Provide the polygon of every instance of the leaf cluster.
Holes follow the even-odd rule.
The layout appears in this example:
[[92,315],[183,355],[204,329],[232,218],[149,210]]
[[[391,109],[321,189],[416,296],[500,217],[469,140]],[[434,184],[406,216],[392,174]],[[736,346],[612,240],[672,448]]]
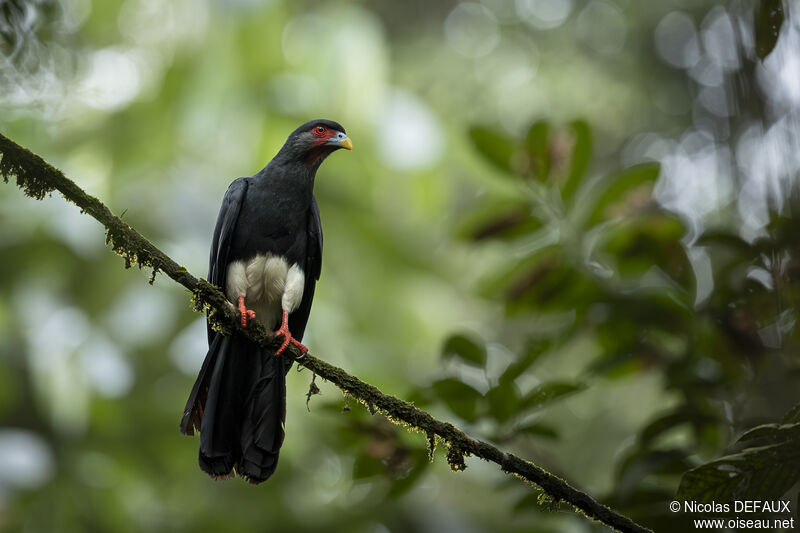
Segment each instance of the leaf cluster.
[[[664,504],[678,495],[686,499],[731,498],[738,495],[778,497],[800,479],[794,422],[762,426],[746,432],[736,453],[698,467],[698,457],[720,453],[732,426],[743,432],[755,421],[775,416],[775,407],[796,402],[797,371],[785,369],[782,354],[795,353],[798,338],[795,326],[800,249],[793,217],[774,214],[766,236],[749,243],[729,229],[712,229],[690,246],[683,221],[654,202],[650,191],[659,175],[658,163],[646,163],[619,170],[599,172],[591,155],[592,138],[588,126],[579,120],[559,130],[542,121],[533,124],[524,138],[512,139],[491,128],[474,127],[469,135],[487,165],[516,186],[517,194],[484,199],[464,216],[456,235],[477,244],[492,242],[508,250],[508,262],[482,282],[483,295],[504,305],[508,325],[496,328],[507,334],[489,339],[517,357],[483,392],[457,376],[434,381],[430,395],[468,423],[489,423],[489,437],[503,442],[525,435],[557,440],[560,428],[543,424],[535,415],[556,399],[583,392],[598,380],[617,380],[652,371],[662,375],[663,388],[678,400],[641,427],[633,445],[620,455],[616,469],[616,486],[609,500],[649,526],[682,525]],[[518,377],[537,374],[543,355],[555,353],[577,338],[587,339],[600,350],[594,359],[571,380],[547,382],[521,392]],[[467,334],[455,334],[443,346],[444,358],[486,371],[487,342]],[[699,279],[689,253],[705,255],[711,264],[711,294],[698,293]],[[746,399],[760,396],[770,399],[755,406]]]

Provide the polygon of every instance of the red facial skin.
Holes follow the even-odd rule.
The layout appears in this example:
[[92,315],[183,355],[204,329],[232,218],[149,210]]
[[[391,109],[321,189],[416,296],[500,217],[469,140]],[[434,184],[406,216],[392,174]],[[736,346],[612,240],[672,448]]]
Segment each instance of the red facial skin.
[[337,134],[337,131],[323,126],[317,126],[308,131],[314,136],[314,147],[309,153],[307,164],[312,165],[316,163],[322,158],[330,154],[335,148],[335,147],[325,144],[329,139]]
[[324,126],[316,126],[310,130],[316,139],[314,144],[317,146],[322,146],[329,139],[334,136],[337,132]]

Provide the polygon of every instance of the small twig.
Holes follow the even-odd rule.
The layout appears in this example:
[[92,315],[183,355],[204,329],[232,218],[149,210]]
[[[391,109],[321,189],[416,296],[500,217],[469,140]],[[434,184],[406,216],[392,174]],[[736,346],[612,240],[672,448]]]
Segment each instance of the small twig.
[[[58,170],[39,157],[0,134],[0,173],[5,181],[15,177],[17,185],[29,196],[39,199],[56,190],[107,228],[107,241],[115,252],[124,257],[126,266],[134,264],[162,272],[191,291],[195,311],[208,311],[208,318],[214,328],[227,334],[238,331],[260,345],[275,350],[281,342],[257,322],[252,322],[245,330],[240,327],[240,320],[233,307],[218,288],[192,275],[110,211],[102,202],[86,193]],[[597,520],[619,531],[639,533],[649,531],[627,517],[608,508],[551,473],[529,462],[469,436],[449,423],[440,421],[409,403],[383,393],[375,387],[360,380],[341,369],[308,354],[303,356],[297,348],[290,345],[285,354],[324,379],[333,383],[345,393],[345,409],[349,409],[349,397],[353,396],[369,408],[383,413],[393,422],[411,426],[425,433],[431,449],[437,435],[448,445],[447,460],[454,470],[466,469],[465,457],[472,455],[498,464],[503,472],[512,474],[537,485],[555,501],[565,501],[590,518]]]
[[317,374],[312,372],[312,380],[309,386],[309,389],[306,395],[307,399],[306,403],[307,411],[310,412],[309,402],[312,396],[321,394],[319,387],[316,385],[315,381]]
[[350,402],[350,397],[348,393],[343,389],[344,395],[344,404],[342,408],[342,413],[347,413],[351,411]]

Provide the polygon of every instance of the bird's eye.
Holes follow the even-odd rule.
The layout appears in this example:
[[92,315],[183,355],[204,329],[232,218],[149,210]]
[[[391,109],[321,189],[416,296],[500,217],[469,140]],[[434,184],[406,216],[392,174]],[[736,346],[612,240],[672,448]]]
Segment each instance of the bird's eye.
[[325,133],[326,129],[326,128],[322,126],[317,126],[314,131],[317,135],[321,135]]

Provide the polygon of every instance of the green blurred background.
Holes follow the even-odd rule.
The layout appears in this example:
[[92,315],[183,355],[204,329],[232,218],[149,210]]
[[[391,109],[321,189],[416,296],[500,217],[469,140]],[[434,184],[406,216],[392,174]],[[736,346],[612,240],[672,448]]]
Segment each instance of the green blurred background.
[[[657,531],[692,530],[666,507],[679,489],[686,499],[783,496],[800,478],[796,444],[798,374],[796,312],[799,240],[791,213],[800,158],[800,32],[793,2],[576,0],[387,1],[193,0],[0,0],[0,131],[58,167],[195,275],[205,275],[209,242],[220,201],[230,181],[263,168],[296,125],[319,116],[343,123],[356,149],[336,154],[322,165],[316,187],[325,236],[323,271],[305,341],[314,355],[542,466]],[[464,473],[449,472],[441,445],[429,464],[424,436],[387,423],[325,382],[306,408],[309,371],[290,373],[285,442],[277,474],[263,486],[209,480],[196,466],[198,440],[180,436],[177,422],[207,346],[203,316],[191,312],[187,292],[163,276],[130,269],[104,246],[103,227],[57,195],[36,203],[12,185],[0,187],[0,530],[26,532],[243,531],[420,532],[581,532],[603,529],[474,457]],[[775,447],[768,461],[736,440],[757,424],[779,423],[766,444]],[[739,471],[728,463],[684,473],[731,452],[754,460]],[[734,470],[727,482],[712,474]]]

